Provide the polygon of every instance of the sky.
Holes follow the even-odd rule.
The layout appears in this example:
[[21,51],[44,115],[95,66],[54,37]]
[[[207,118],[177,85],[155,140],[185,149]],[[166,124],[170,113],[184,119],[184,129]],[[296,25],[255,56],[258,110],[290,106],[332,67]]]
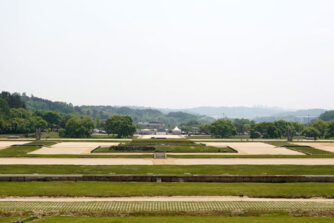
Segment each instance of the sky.
[[294,109],[309,108],[334,109],[334,0],[200,0],[104,0],[0,0],[0,91],[18,92],[58,101],[70,102],[76,105],[130,105],[167,108],[185,108],[201,106],[270,106]]

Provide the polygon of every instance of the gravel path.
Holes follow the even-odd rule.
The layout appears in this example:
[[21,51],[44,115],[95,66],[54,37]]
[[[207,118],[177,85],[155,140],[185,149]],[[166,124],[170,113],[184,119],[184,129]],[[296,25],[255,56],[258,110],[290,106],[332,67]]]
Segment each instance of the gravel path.
[[148,197],[144,196],[142,197],[1,197],[0,202],[5,201],[41,201],[64,202],[83,202],[100,201],[98,202],[105,201],[199,201],[203,202],[208,201],[271,201],[273,202],[282,201],[317,202],[334,202],[334,199],[320,198],[286,198],[258,198],[231,196],[158,196]]

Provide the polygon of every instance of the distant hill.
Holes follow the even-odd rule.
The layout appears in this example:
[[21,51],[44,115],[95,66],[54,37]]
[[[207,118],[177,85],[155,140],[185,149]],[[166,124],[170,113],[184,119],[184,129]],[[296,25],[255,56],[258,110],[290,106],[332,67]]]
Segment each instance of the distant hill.
[[127,115],[131,116],[134,122],[151,121],[157,121],[165,123],[167,126],[171,126],[178,125],[184,122],[192,120],[198,120],[199,122],[206,123],[212,122],[214,119],[210,117],[203,115],[199,115],[191,114],[183,112],[172,112],[165,114],[158,110],[157,109],[147,108],[121,107],[117,106],[91,106],[87,105],[81,106],[74,106],[70,103],[60,102],[56,102],[46,99],[40,98],[33,96],[30,97],[24,94],[20,97],[24,102],[28,110],[33,111],[55,111],[60,113],[71,114],[81,116],[89,116],[95,119],[99,118],[102,120],[108,119],[107,118],[112,115]]
[[237,118],[245,118],[255,120],[256,122],[269,121],[282,120],[299,122],[303,123],[307,123],[314,119],[318,118],[322,113],[326,111],[325,109],[314,109],[292,110],[286,110],[281,108],[271,107],[195,107],[197,108],[181,109],[158,109],[164,113],[179,111],[181,111],[193,114],[210,116],[216,118],[228,118],[232,119]]
[[33,96],[30,97],[24,94],[20,96],[21,98],[27,108],[33,112],[36,111],[56,111],[61,113],[78,115],[79,116],[89,116],[93,118],[99,118],[103,120],[107,119],[109,116],[117,114],[131,116],[135,122],[146,121],[157,121],[162,122],[169,126],[177,125],[192,120],[197,120],[203,123],[207,123],[219,118],[227,118],[231,119],[238,118],[245,118],[257,121],[256,122],[281,120],[294,121],[304,123],[308,123],[317,118],[327,110],[323,109],[312,109],[290,110],[274,107],[207,107],[199,107],[184,109],[152,108],[137,106],[92,106],[88,105],[80,106],[75,106],[71,103],[57,102]]

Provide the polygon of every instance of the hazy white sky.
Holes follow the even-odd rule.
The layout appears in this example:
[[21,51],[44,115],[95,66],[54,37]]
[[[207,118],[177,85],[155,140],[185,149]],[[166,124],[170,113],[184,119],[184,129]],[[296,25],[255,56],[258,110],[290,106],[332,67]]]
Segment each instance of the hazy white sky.
[[246,106],[257,105],[278,106],[288,108],[309,108],[313,107],[334,108],[334,0],[328,0],[238,0],[201,0],[157,0],[51,0],[0,0],[0,90],[23,92],[50,99],[71,102],[76,105],[87,104],[132,105],[158,107],[184,108],[195,106]]

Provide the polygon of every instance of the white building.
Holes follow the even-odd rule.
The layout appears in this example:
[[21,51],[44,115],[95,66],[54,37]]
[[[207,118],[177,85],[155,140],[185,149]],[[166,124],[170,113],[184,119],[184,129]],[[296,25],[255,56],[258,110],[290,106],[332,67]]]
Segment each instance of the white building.
[[177,126],[172,130],[172,134],[177,135],[181,135],[181,131]]

